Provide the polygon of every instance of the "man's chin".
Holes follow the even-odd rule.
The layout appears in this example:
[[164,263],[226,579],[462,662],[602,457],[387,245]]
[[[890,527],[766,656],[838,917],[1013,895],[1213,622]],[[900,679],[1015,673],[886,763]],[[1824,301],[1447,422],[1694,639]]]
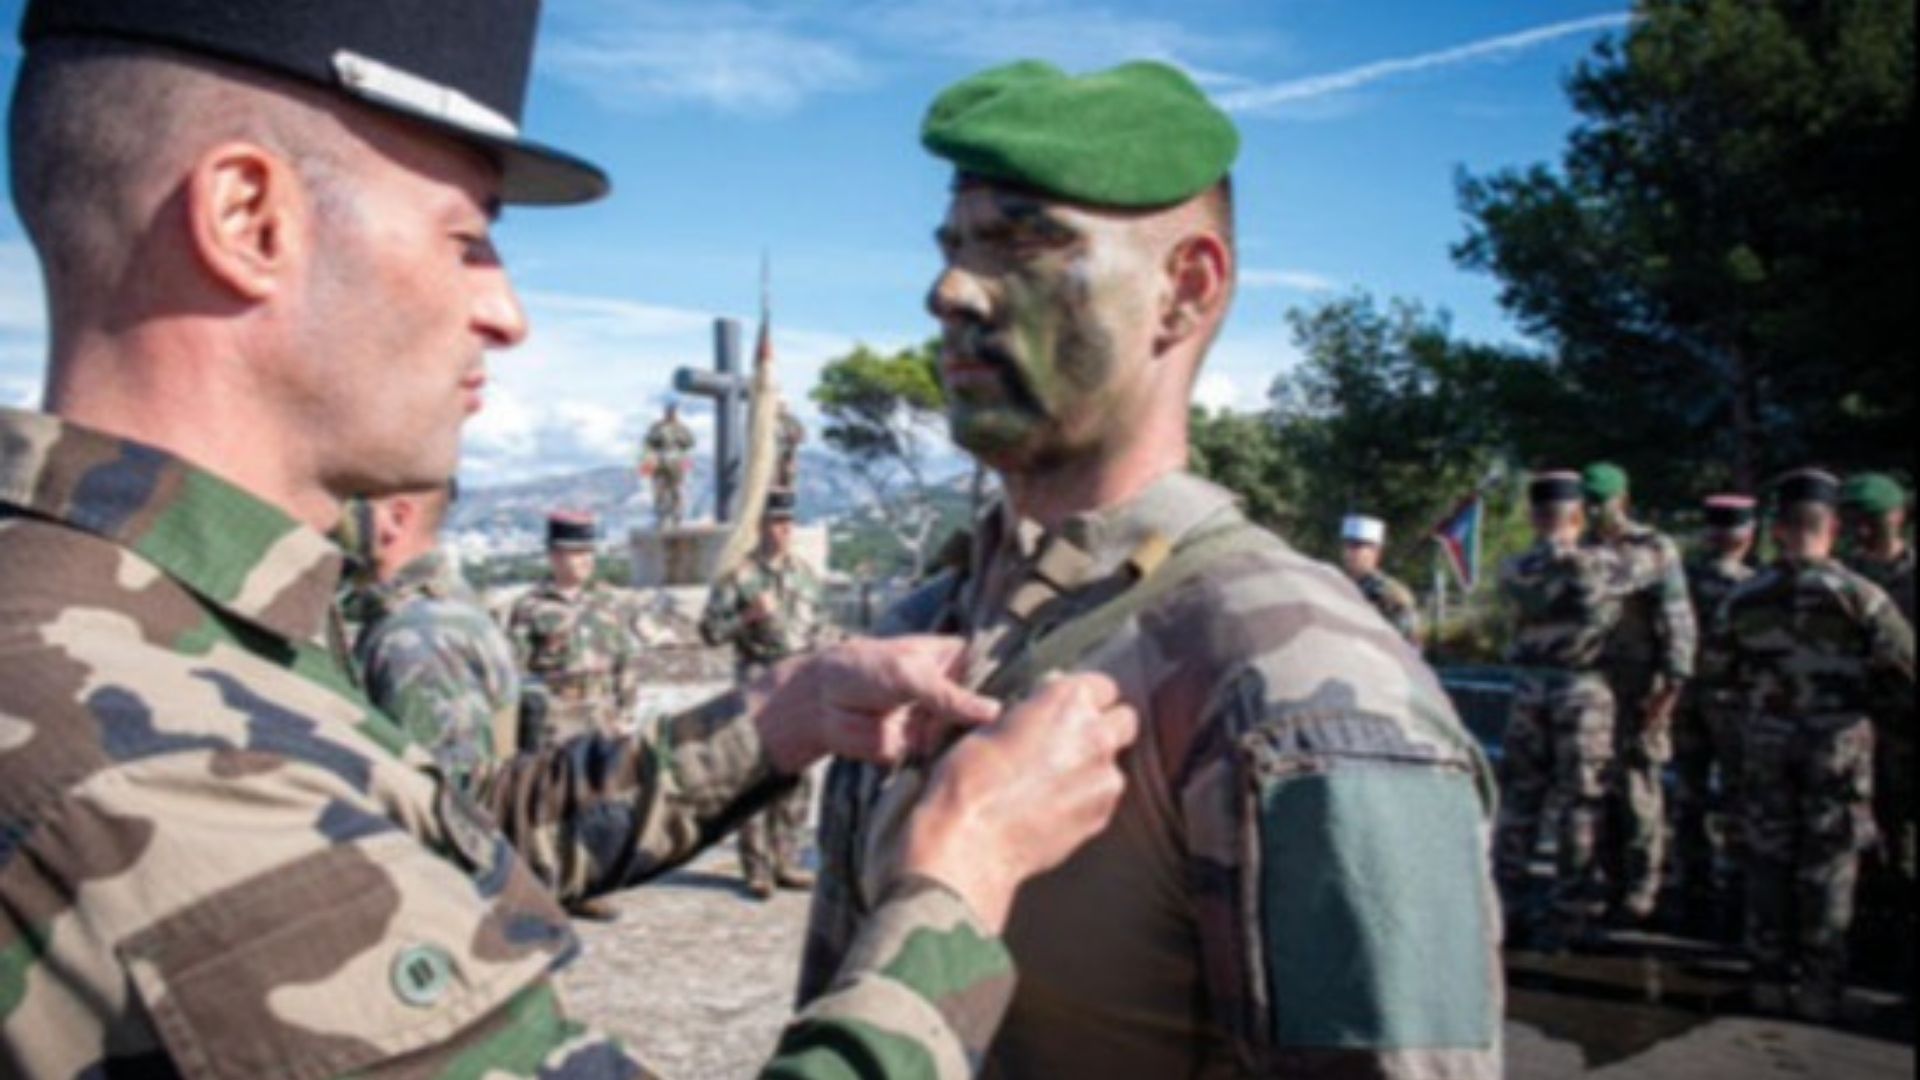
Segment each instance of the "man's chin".
[[990,467],[1000,471],[1018,471],[1044,440],[1047,428],[1043,420],[1007,407],[980,409],[961,408],[949,412],[950,434],[955,443]]

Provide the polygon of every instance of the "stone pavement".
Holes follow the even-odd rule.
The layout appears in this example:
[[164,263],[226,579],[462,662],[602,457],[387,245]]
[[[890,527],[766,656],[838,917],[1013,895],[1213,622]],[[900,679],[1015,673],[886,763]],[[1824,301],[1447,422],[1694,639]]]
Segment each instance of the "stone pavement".
[[[1619,955],[1563,958],[1511,953],[1507,1055],[1510,1080],[1586,1077],[1608,1080],[1702,1080],[1797,1077],[1813,1080],[1892,1080],[1916,1075],[1912,1022],[1904,1002],[1856,993],[1856,1005],[1878,1015],[1841,1030],[1741,1014],[1738,973],[1721,955],[1670,940],[1627,941]],[[770,902],[756,902],[742,890],[730,840],[663,881],[614,898],[624,917],[617,924],[577,923],[586,953],[561,979],[576,1013],[627,1040],[657,1069],[673,1079],[750,1077],[769,1054],[790,1009],[808,901],[802,894],[783,892]]]

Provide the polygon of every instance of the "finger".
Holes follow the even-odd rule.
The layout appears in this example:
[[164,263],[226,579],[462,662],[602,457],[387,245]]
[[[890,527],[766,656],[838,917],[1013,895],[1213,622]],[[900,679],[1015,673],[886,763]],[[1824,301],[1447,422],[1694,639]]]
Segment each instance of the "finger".
[[1000,714],[1000,704],[991,698],[968,689],[950,676],[946,663],[914,662],[909,661],[894,666],[892,673],[894,685],[889,688],[903,701],[915,705],[926,719],[950,725],[975,726],[992,722]]

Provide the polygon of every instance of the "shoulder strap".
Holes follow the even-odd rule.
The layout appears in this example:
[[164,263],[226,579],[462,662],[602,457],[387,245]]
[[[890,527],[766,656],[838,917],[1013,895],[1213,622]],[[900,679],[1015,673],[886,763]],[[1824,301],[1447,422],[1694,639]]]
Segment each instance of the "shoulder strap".
[[1031,644],[1028,649],[994,672],[981,688],[983,693],[1003,699],[1024,692],[1050,673],[1070,669],[1088,656],[1126,622],[1173,589],[1226,558],[1261,547],[1269,541],[1264,530],[1241,517],[1191,534],[1167,552],[1162,548],[1139,567],[1139,575],[1133,584],[1105,603],[1063,623]]

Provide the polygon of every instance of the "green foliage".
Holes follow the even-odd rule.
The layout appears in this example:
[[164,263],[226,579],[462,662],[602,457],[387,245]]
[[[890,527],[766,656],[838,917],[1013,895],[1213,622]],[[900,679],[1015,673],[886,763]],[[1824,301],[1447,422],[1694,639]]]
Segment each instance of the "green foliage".
[[1225,410],[1212,413],[1198,405],[1191,410],[1189,466],[1193,472],[1241,495],[1245,510],[1253,520],[1286,533],[1293,522],[1288,511],[1291,494],[1299,485],[1293,458],[1286,452],[1270,416],[1263,414],[1238,414]]
[[1913,0],[1870,0],[1817,4],[1791,0],[1641,0],[1631,31],[1602,45],[1568,80],[1568,93],[1581,118],[1558,169],[1536,166],[1459,179],[1460,202],[1473,223],[1455,258],[1501,279],[1503,304],[1557,352],[1552,365],[1566,391],[1534,413],[1547,429],[1584,432],[1580,453],[1558,459],[1616,458],[1635,472],[1642,501],[1681,503],[1709,486],[1748,485],[1776,469],[1816,458],[1844,466],[1884,461],[1913,421],[1906,310],[1914,293]]
[[[827,421],[822,439],[845,456],[855,474],[869,490],[880,513],[874,521],[898,547],[910,573],[917,576],[942,530],[942,512],[928,471],[934,450],[944,442],[944,395],[937,373],[938,342],[932,341],[885,356],[862,346],[826,365],[812,395]],[[861,550],[850,557],[883,565],[895,562]]]
[[848,456],[869,461],[913,457],[932,425],[939,423],[945,403],[937,368],[937,341],[883,356],[862,346],[826,365],[811,395],[829,422],[822,435],[827,443]]
[[1366,295],[1355,295],[1289,314],[1303,358],[1299,368],[1278,378],[1270,391],[1271,418],[1291,470],[1285,482],[1295,520],[1290,538],[1308,552],[1330,558],[1338,555],[1338,520],[1348,512],[1363,512],[1387,521],[1390,536],[1385,559],[1388,571],[1418,585],[1430,578],[1433,553],[1430,530],[1464,498],[1502,476],[1533,433],[1515,407],[1551,393],[1551,378],[1540,362],[1525,355],[1454,339],[1444,314],[1432,314],[1417,304],[1396,299],[1383,310]]

